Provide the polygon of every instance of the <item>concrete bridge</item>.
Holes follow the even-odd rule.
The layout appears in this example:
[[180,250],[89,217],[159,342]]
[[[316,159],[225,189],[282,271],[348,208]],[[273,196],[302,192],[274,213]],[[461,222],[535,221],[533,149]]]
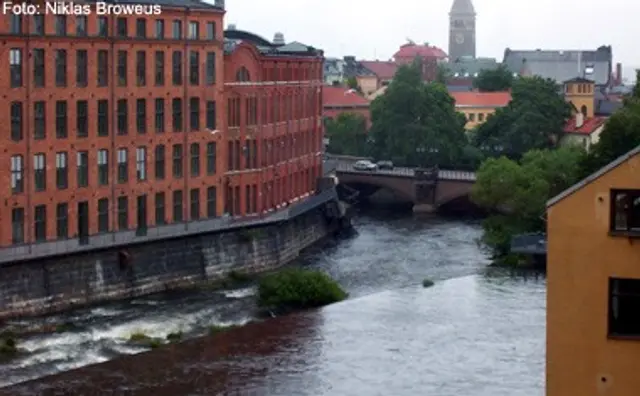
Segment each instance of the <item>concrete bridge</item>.
[[392,191],[403,200],[414,204],[414,212],[435,212],[442,206],[464,198],[468,198],[476,179],[475,172],[439,169],[428,169],[397,167],[391,170],[360,171],[353,168],[354,162],[368,158],[345,156],[327,155],[326,158],[327,162],[331,162],[340,183],[350,186],[366,194],[374,192],[380,188],[384,188]]

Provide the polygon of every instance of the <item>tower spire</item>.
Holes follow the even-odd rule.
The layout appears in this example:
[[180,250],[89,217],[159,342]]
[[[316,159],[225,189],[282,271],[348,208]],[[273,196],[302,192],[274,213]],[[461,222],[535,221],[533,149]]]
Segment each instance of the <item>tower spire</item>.
[[451,8],[450,14],[469,14],[476,15],[474,7],[471,0],[454,0],[454,1]]

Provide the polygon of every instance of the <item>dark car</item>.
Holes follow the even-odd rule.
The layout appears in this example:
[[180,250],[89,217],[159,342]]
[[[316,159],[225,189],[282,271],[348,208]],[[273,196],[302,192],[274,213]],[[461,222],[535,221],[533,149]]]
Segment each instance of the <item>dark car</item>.
[[383,170],[390,170],[394,169],[394,165],[393,162],[384,160],[382,161],[378,161],[377,163],[378,169]]

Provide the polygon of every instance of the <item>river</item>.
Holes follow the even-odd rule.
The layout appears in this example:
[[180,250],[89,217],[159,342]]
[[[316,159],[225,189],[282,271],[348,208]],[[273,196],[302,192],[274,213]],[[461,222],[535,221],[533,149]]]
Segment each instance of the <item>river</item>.
[[[414,395],[535,396],[544,394],[545,306],[545,280],[541,275],[512,273],[487,269],[488,260],[476,242],[481,233],[478,222],[379,214],[358,216],[354,222],[359,234],[305,254],[297,264],[328,271],[351,295],[347,301],[320,309],[251,324],[214,337],[204,337],[145,353],[11,387],[8,394],[17,395],[57,390],[66,394],[207,395],[280,395],[311,396]],[[19,344],[28,352],[22,357],[0,367],[0,387],[143,351],[125,343],[130,334],[139,330],[160,338],[173,331],[182,331],[189,337],[205,334],[212,324],[243,324],[252,320],[254,288],[229,291],[202,291],[158,296],[76,311],[50,320],[72,321],[77,327],[69,332],[30,337]],[[436,281],[435,286],[425,289],[420,284],[425,277]]]

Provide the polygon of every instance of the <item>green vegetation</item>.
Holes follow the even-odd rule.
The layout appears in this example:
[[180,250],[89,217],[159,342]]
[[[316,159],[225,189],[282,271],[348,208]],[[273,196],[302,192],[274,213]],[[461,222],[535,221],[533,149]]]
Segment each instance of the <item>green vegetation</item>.
[[317,271],[292,268],[265,276],[259,281],[258,296],[258,304],[266,309],[284,311],[317,307],[344,300],[348,294],[333,280],[325,273]]
[[133,345],[155,349],[163,345],[163,340],[160,338],[151,337],[144,333],[139,331],[138,331],[131,334],[129,338],[128,342]]
[[236,325],[213,325],[209,327],[209,335],[213,335],[218,334],[229,331],[238,327],[240,327]]
[[166,336],[166,340],[169,342],[177,342],[181,341],[183,337],[183,332],[181,331],[177,331],[179,332],[174,332],[170,333]]
[[4,332],[0,334],[0,360],[3,360],[14,357],[18,352],[16,339],[14,334],[10,332]]
[[480,71],[473,82],[474,88],[475,88],[482,92],[488,92],[505,91],[511,89],[514,81],[513,74],[509,71],[505,65],[501,64],[497,69],[485,69]]
[[430,287],[434,285],[434,282],[431,280],[427,278],[425,278],[422,282],[423,287],[426,288]]
[[329,144],[328,151],[333,154],[340,155],[351,155],[364,156],[368,154],[367,141],[367,129],[366,120],[362,115],[353,113],[341,113],[334,119],[325,119],[325,125],[326,137],[329,138]]
[[353,89],[362,94],[362,90],[357,81],[356,77],[351,77],[346,80],[346,83],[349,89]]

